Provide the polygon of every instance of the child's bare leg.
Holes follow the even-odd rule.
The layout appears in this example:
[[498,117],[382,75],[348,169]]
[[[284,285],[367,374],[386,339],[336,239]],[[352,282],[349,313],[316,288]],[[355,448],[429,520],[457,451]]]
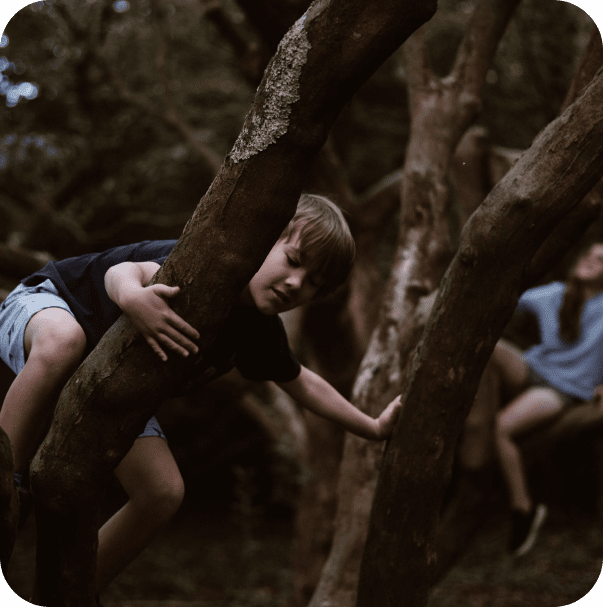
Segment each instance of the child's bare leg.
[[26,472],[30,461],[49,428],[57,398],[66,382],[80,364],[86,345],[86,338],[83,330],[71,314],[60,308],[47,308],[35,314],[28,323],[24,336],[24,344],[26,361],[25,365],[12,384],[5,398],[0,414],[0,425],[7,433],[11,441],[15,458],[15,471],[22,474]]
[[521,452],[516,442],[517,437],[523,433],[531,430],[559,415],[563,409],[563,401],[557,392],[549,388],[532,388],[522,394],[514,400],[498,414],[496,433],[496,445],[502,472],[510,494],[511,508],[528,513],[533,509],[533,502],[527,484]]
[[152,436],[137,439],[129,452],[116,469],[115,473],[129,497],[129,502],[104,524],[99,533],[96,586],[98,591],[102,591],[150,542],[163,525],[171,519],[181,505],[184,494],[184,485],[176,463],[166,442],[163,438]]

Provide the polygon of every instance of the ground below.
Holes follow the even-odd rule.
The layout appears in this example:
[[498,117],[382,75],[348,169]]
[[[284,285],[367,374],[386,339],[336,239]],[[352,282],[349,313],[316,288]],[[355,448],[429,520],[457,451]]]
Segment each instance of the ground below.
[[[226,506],[209,507],[191,501],[186,503],[171,525],[119,577],[101,596],[104,607],[269,607],[285,607],[288,603],[292,578],[290,559],[293,539],[291,516],[242,515]],[[533,551],[521,559],[513,561],[503,553],[509,524],[502,512],[495,512],[456,565],[433,591],[428,607],[558,607],[571,604],[587,594],[594,585],[600,573],[603,560],[603,524],[594,516],[569,516],[552,512]],[[7,576],[8,583],[21,597],[28,599],[33,573],[35,522],[29,519],[19,538]]]

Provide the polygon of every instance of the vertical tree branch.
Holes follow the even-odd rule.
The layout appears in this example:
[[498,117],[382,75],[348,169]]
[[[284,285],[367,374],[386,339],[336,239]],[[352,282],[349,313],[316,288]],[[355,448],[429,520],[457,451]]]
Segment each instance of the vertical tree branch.
[[[476,92],[480,95],[483,87],[476,89],[475,80],[486,75],[480,63],[463,61],[464,68],[443,79],[436,79],[426,64],[426,55],[422,42],[423,32],[417,31],[405,46],[408,65],[411,118],[411,133],[401,180],[401,205],[400,234],[392,271],[375,331],[361,365],[354,386],[353,401],[359,408],[374,416],[379,414],[385,404],[401,389],[407,359],[420,337],[421,305],[427,295],[436,289],[453,253],[454,245],[450,238],[448,169],[458,141],[474,119],[481,104],[476,102]],[[346,439],[338,489],[339,502],[333,548],[309,607],[333,604],[343,607],[351,607],[356,601],[357,581],[381,452],[381,445],[367,444],[349,435]],[[473,48],[474,55],[486,54],[484,61],[489,61],[500,36],[511,13],[508,9],[509,0],[484,1],[496,18],[490,18],[488,11],[480,11],[468,29],[466,37],[471,38],[476,28],[483,26],[486,30],[480,39],[486,48]],[[464,52],[470,45],[466,43],[460,47]],[[518,0],[510,0],[514,7]]]
[[600,101],[603,90],[603,74],[601,70],[586,93],[544,131],[471,218],[464,230],[460,248],[444,280],[420,348],[415,352],[407,385],[403,394],[403,411],[383,461],[365,550],[358,594],[358,607],[373,606],[419,607],[427,604],[429,581],[435,566],[435,529],[442,497],[449,475],[457,437],[470,407],[484,366],[519,297],[526,265],[550,232],[598,180],[603,169],[603,110]]
[[[438,531],[438,561],[434,583],[441,578],[454,563],[455,559],[469,543],[487,514],[484,504],[488,497],[493,481],[490,463],[494,457],[493,442],[492,438],[495,424],[495,418],[501,397],[499,371],[488,365],[482,376],[479,388],[463,429],[458,451],[458,460],[461,473],[452,502],[445,510]],[[565,217],[562,223],[555,227],[533,258],[524,277],[522,289],[528,288],[563,257],[587,227],[598,214],[601,203],[600,197],[594,196],[595,188]],[[576,96],[586,85],[585,78],[593,79],[593,64],[601,66],[600,47],[600,37],[597,46],[593,46],[592,37],[570,85],[564,105],[565,109],[574,101]],[[553,427],[561,426],[566,416]],[[584,65],[591,65],[590,70],[585,70]]]

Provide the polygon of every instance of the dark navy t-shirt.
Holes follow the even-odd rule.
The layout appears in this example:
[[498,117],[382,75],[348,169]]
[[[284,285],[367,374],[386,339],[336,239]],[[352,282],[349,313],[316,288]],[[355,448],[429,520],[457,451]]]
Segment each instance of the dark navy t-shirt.
[[[174,247],[176,240],[148,241],[114,248],[101,253],[93,253],[56,262],[49,262],[44,268],[24,279],[22,283],[28,286],[36,286],[49,278],[68,305],[85,332],[88,341],[86,355],[92,350],[106,332],[122,314],[121,310],[109,297],[104,286],[104,275],[110,267],[127,261],[134,262],[153,261],[161,265]],[[299,375],[301,367],[290,349],[284,327],[279,317],[262,315],[255,306],[241,306],[232,308],[215,341],[200,363],[196,364],[195,383],[203,384],[236,366],[244,377],[251,380],[271,380],[279,382],[291,381]]]

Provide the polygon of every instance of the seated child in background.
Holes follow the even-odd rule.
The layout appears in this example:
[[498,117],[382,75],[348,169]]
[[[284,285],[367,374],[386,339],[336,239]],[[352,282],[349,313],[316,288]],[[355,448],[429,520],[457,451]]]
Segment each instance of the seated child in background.
[[537,318],[540,330],[541,343],[523,353],[505,340],[499,341],[492,356],[492,363],[498,368],[503,386],[515,397],[499,412],[496,424],[496,448],[504,479],[508,487],[512,514],[512,530],[508,548],[513,555],[520,556],[530,550],[547,515],[545,504],[535,504],[529,490],[519,447],[517,441],[521,435],[553,420],[569,407],[600,395],[603,381],[603,244],[594,244],[579,258],[571,272],[567,284],[557,282],[528,290],[520,297],[518,309],[532,312]]
[[[0,357],[17,374],[0,411],[0,425],[10,437],[15,457],[16,484],[24,481],[31,459],[48,431],[58,396],[67,380],[121,314],[125,313],[156,354],[164,361],[170,351],[184,357],[197,353],[198,332],[171,309],[167,300],[177,295],[179,288],[149,283],[177,241],[148,241],[51,263],[22,281],[0,307]],[[197,382],[204,383],[236,367],[246,379],[274,381],[302,406],[339,424],[352,433],[377,441],[389,437],[401,404],[398,398],[392,401],[377,420],[359,411],[324,380],[300,364],[289,349],[286,333],[278,314],[302,305],[341,286],[352,265],[355,247],[347,224],[339,208],[324,197],[303,194],[293,218],[231,311],[212,347],[198,366]],[[185,493],[182,478],[157,420],[153,417],[114,472],[128,495],[128,502],[99,531],[96,589],[101,591],[145,546],[178,509]]]

